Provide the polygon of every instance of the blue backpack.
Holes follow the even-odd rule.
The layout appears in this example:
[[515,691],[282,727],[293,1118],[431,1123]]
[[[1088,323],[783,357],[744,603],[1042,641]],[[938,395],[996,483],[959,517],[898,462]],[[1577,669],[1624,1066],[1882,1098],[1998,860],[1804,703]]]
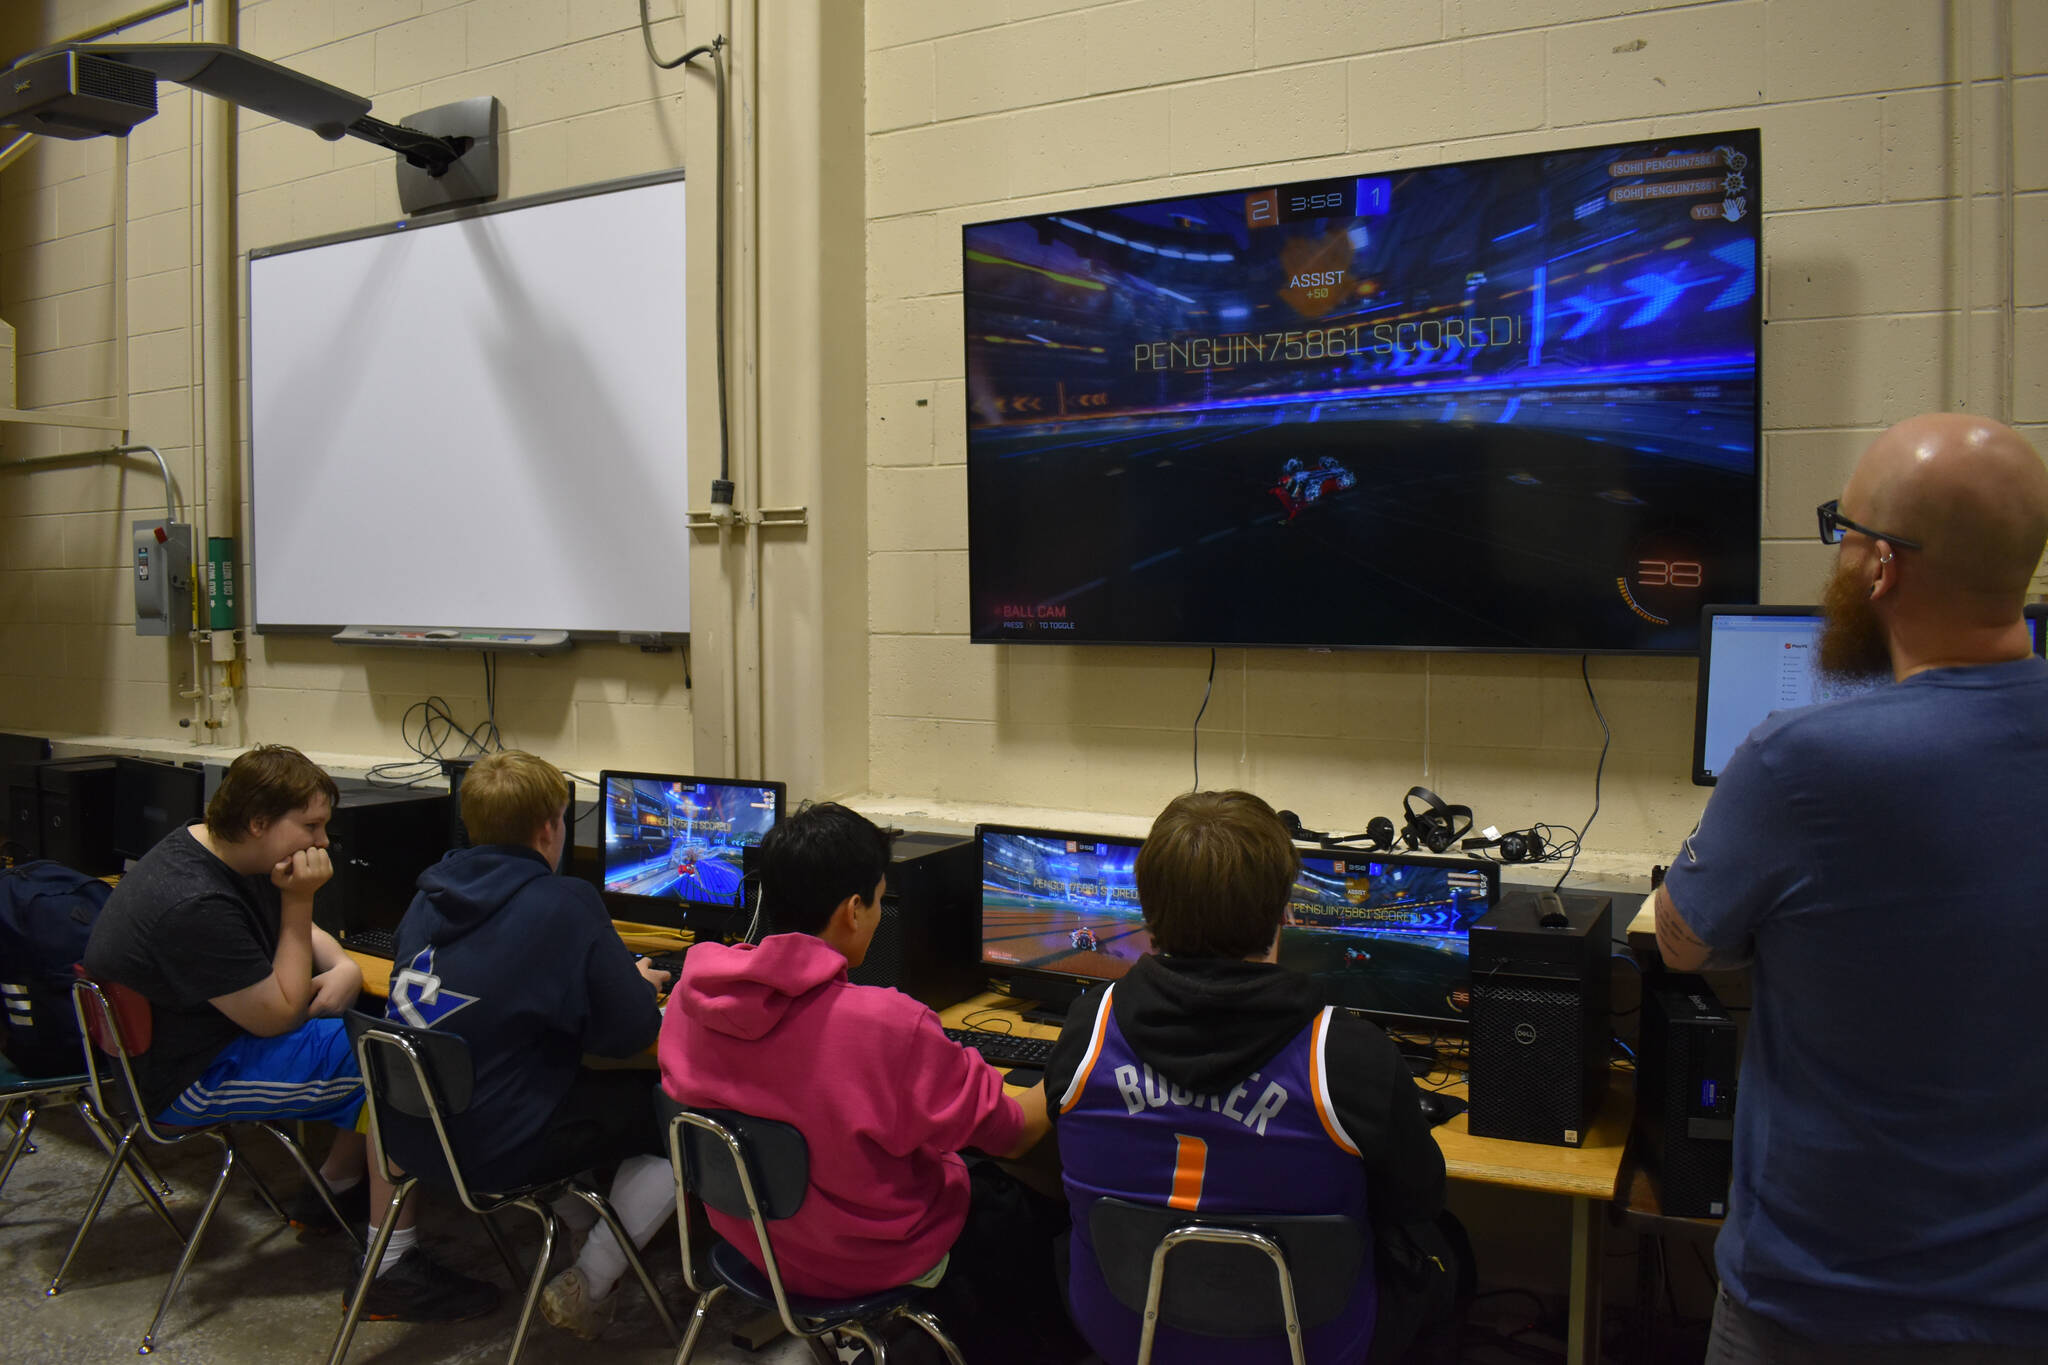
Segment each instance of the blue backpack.
[[0,872],[0,1003],[4,1003],[5,1024],[0,1033],[8,1059],[26,1076],[73,1074],[81,1067],[80,1037],[70,996],[74,965],[83,958],[92,927],[112,891],[106,883],[53,861],[34,860]]

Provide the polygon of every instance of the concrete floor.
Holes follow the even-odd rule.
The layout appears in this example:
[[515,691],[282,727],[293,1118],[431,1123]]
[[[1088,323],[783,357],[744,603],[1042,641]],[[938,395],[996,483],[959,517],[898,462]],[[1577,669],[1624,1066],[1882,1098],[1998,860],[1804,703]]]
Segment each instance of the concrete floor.
[[[74,1112],[45,1109],[34,1134],[37,1151],[22,1158],[0,1193],[0,1362],[76,1362],[131,1360],[180,1255],[176,1242],[125,1181],[117,1184],[58,1297],[44,1292],[67,1247],[106,1159]],[[238,1174],[232,1179],[194,1266],[167,1318],[154,1357],[171,1365],[325,1361],[341,1318],[341,1290],[352,1269],[348,1243],[338,1235],[300,1243]],[[503,1360],[517,1317],[519,1298],[507,1289],[506,1272],[480,1226],[450,1200],[429,1202],[421,1218],[423,1242],[448,1265],[498,1284],[505,1293],[497,1313],[480,1321],[452,1326],[367,1323],[357,1330],[349,1365],[394,1365]],[[601,1341],[587,1344],[536,1319],[521,1360],[537,1365],[606,1361],[611,1365],[666,1365],[674,1350],[630,1275],[621,1285],[618,1317]],[[173,1190],[171,1211],[189,1230],[216,1169],[210,1143],[146,1152]],[[784,1338],[753,1354],[730,1343],[738,1315],[722,1301],[694,1358],[709,1365],[807,1365],[813,1359],[805,1344]],[[287,1201],[299,1182],[294,1165],[274,1143],[251,1130],[243,1153],[280,1198]],[[674,1234],[658,1234],[649,1252],[650,1266],[680,1324],[693,1300],[682,1282]],[[513,1210],[500,1223],[521,1255],[530,1256],[538,1241],[535,1219]],[[557,1244],[556,1268],[567,1264],[566,1250]]]

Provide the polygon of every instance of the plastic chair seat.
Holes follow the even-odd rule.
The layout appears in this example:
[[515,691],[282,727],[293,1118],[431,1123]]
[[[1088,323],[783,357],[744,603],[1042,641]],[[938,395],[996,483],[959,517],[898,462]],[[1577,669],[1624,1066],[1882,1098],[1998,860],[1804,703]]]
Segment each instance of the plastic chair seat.
[[[915,1286],[900,1286],[874,1294],[852,1299],[817,1298],[795,1294],[785,1295],[792,1315],[825,1325],[879,1318],[912,1301],[920,1291]],[[775,1309],[774,1291],[766,1276],[732,1244],[721,1239],[712,1245],[709,1255],[711,1271],[733,1291],[761,1308]]]

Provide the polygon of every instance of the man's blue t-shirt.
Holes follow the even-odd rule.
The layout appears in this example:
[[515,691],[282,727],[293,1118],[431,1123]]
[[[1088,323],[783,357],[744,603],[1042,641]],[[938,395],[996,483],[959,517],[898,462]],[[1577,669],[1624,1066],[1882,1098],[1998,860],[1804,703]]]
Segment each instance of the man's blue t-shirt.
[[2048,1344],[2048,990],[2048,663],[2034,658],[1989,666],[1933,670],[1872,693],[1779,715],[1762,724],[1735,754],[1666,885],[1692,932],[1719,952],[1754,952],[1752,1025],[1741,1070],[1731,1211],[1717,1248],[1721,1277],[1741,1303],[1805,1336],[1839,1343],[1913,1340]]

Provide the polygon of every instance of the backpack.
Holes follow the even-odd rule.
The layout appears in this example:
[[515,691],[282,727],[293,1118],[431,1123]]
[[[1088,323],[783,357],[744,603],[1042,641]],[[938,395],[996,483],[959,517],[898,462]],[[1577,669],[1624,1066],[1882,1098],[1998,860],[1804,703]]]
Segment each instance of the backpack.
[[0,1002],[4,1002],[6,1055],[17,1069],[30,1076],[74,1074],[81,1066],[80,1035],[70,997],[73,966],[83,958],[93,925],[112,892],[108,884],[53,861],[36,860],[0,872]]

